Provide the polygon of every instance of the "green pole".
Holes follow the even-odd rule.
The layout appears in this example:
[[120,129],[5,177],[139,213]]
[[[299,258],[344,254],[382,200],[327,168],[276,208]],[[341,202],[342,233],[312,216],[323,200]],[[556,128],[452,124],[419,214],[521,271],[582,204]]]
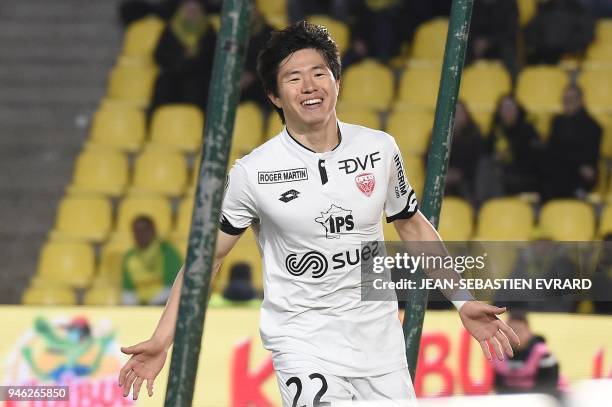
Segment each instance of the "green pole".
[[[464,61],[472,9],[473,0],[453,0],[450,17],[434,123],[431,145],[428,156],[425,189],[421,207],[423,213],[437,229],[441,205],[444,192],[445,180],[451,148],[455,108],[459,90]],[[412,380],[415,380],[420,343],[428,295],[427,290],[414,290],[412,296],[406,303],[403,327],[408,365]]]
[[238,86],[244,63],[249,33],[249,21],[252,4],[252,0],[224,0],[221,16],[221,27],[216,45],[210,91],[208,97],[207,119],[204,134],[204,144],[199,179],[197,186],[184,275],[165,402],[165,407],[191,406],[192,402],[208,297],[209,295],[220,210],[226,177],[227,164],[239,94]]

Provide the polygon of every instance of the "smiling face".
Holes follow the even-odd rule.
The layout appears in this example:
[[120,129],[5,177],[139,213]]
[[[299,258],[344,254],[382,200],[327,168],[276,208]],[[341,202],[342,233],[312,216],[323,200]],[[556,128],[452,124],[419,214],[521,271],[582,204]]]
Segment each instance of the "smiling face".
[[309,48],[299,50],[291,54],[280,63],[277,76],[277,95],[270,93],[268,96],[274,105],[282,109],[288,126],[294,129],[302,130],[326,124],[331,120],[336,121],[335,109],[339,90],[339,82],[335,78],[322,55],[314,49]]

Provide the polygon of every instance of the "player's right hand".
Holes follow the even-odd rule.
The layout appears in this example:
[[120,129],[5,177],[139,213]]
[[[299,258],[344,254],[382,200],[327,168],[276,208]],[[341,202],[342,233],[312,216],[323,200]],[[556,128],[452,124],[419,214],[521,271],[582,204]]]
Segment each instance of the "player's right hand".
[[149,398],[153,395],[153,384],[156,377],[161,370],[166,360],[167,350],[164,346],[152,340],[147,340],[136,345],[121,348],[122,352],[132,356],[120,371],[119,378],[119,386],[123,388],[123,396],[127,397],[132,387],[132,395],[134,400],[137,400],[142,384],[146,379]]

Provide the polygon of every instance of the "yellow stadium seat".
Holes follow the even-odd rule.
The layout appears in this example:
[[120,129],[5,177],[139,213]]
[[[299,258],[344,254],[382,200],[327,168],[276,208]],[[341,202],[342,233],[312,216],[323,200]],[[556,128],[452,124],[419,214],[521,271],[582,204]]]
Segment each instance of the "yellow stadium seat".
[[534,225],[534,214],[532,209],[528,203],[516,198],[498,198],[487,201],[480,209],[478,215],[478,223],[476,236],[478,240],[485,240],[494,241],[498,240],[519,241],[526,241],[530,239]]
[[71,193],[96,193],[117,196],[123,193],[128,181],[128,161],[124,154],[113,149],[89,148],[84,151],[77,157],[71,186],[67,189]]
[[239,151],[243,154],[247,154],[262,143],[263,139],[263,115],[259,107],[254,102],[246,102],[239,105],[237,109],[233,133],[232,145],[232,149]]
[[288,25],[287,8],[287,0],[256,0],[256,7],[261,13],[269,24],[276,29],[282,29]]
[[109,286],[103,285],[95,286],[87,290],[84,296],[84,305],[91,306],[115,306],[121,304],[121,293],[118,287]]
[[612,113],[612,69],[593,69],[591,70],[583,70],[579,77],[578,81],[583,90],[585,104],[588,110],[593,113],[598,113],[603,112],[608,113]]
[[267,122],[266,130],[265,135],[266,140],[268,140],[275,136],[283,130],[284,126],[279,115],[278,115],[276,111],[272,111],[269,115]]
[[380,120],[378,113],[369,109],[363,108],[352,108],[350,107],[346,108],[342,106],[338,109],[338,119],[343,122],[359,125],[367,127],[374,129],[381,129]]
[[188,240],[189,237],[187,233],[186,235],[173,233],[170,239],[171,244],[176,248],[184,260],[187,256]]
[[181,195],[185,188],[187,180],[187,166],[185,158],[181,153],[174,151],[168,151],[158,148],[149,148],[141,153],[135,161],[132,192],[149,192],[163,194],[174,197]]
[[587,241],[593,239],[595,232],[595,217],[593,209],[590,205],[582,201],[570,199],[560,199],[547,202],[542,208],[540,215],[539,226],[543,231],[551,236],[554,240],[563,241]]
[[204,123],[204,116],[201,110],[197,106],[184,104],[174,104],[170,105],[163,105],[156,109],[153,115],[151,127],[151,143],[176,149],[180,151],[192,153],[199,150],[203,139]]
[[154,67],[128,66],[120,66],[113,69],[110,74],[107,95],[111,99],[115,99],[123,101],[137,107],[145,107],[149,105],[153,92],[154,83],[157,76],[157,71]]
[[474,219],[473,210],[470,204],[461,198],[449,197],[445,197],[443,200],[440,215],[438,230],[442,238],[446,241],[466,241],[470,239],[473,233],[474,225]]
[[76,296],[73,290],[69,287],[55,286],[36,286],[34,287],[30,287],[26,289],[22,296],[22,304],[27,305],[61,306],[66,306],[77,305]]
[[393,98],[394,88],[393,74],[389,68],[373,60],[366,60],[360,63],[350,66],[344,74],[340,94],[340,100],[343,105],[359,107],[364,107],[382,111],[387,110]]
[[145,137],[145,116],[143,110],[122,106],[108,106],[100,109],[95,113],[90,132],[90,141],[92,144],[108,146],[131,152],[138,150],[141,147]]
[[585,62],[584,60],[585,67],[592,68],[596,68],[599,66],[604,67],[610,67],[612,64],[612,44],[608,43],[594,42],[588,47]]
[[498,62],[479,61],[474,63],[465,69],[461,80],[460,99],[466,103],[472,113],[486,112],[490,114],[494,111],[499,100],[502,96],[511,92],[512,84],[510,75],[504,67]]
[[398,109],[428,109],[434,111],[436,104],[441,72],[439,68],[423,67],[413,67],[407,69],[402,75],[400,80],[398,100],[395,106]]
[[537,10],[537,0],[518,0],[517,2],[519,13],[519,21],[521,26],[525,26],[535,15]]
[[417,29],[415,33],[411,55],[411,59],[416,60],[434,61],[438,62],[443,59],[444,51],[448,28],[448,19],[444,18],[436,18],[421,24]]
[[100,257],[100,263],[96,280],[98,284],[120,287],[122,283],[122,277],[123,259],[128,250],[133,247],[132,237],[126,234],[119,234],[115,236],[102,246]]
[[602,42],[606,43],[612,42],[612,18],[608,18],[604,19],[600,19],[597,21],[595,33],[595,42]]
[[541,65],[524,68],[518,76],[516,94],[518,101],[530,112],[550,112],[555,113],[561,111],[562,101],[562,94],[569,81],[567,74],[558,67]]
[[413,155],[403,155],[406,172],[407,177],[410,183],[416,194],[419,201],[421,201],[422,197],[423,190],[425,182],[425,170],[423,158],[421,156]]
[[231,267],[236,263],[241,262],[247,262],[251,267],[252,282],[255,288],[259,290],[263,290],[262,262],[257,242],[254,233],[250,227],[243,234],[238,241],[235,246],[226,257],[222,264],[220,272],[216,280],[215,285],[216,291],[221,291],[227,284]]
[[117,229],[118,234],[131,236],[131,230],[132,222],[138,215],[146,215],[152,218],[156,226],[156,230],[158,235],[163,238],[167,236],[171,228],[172,222],[172,210],[169,202],[164,196],[151,195],[129,195],[120,202],[118,210]]
[[612,125],[607,125],[603,127],[603,136],[601,141],[600,152],[602,158],[607,159],[612,159]]
[[37,273],[37,277],[56,283],[78,288],[83,288],[89,285],[94,275],[95,258],[93,249],[89,244],[82,242],[52,241],[46,243],[42,248],[38,264]]
[[387,132],[394,137],[403,154],[415,155],[424,155],[428,149],[433,126],[434,116],[432,112],[428,111],[400,111],[392,112],[388,119]]
[[90,240],[96,242],[100,242],[106,239],[111,228],[112,222],[112,206],[107,198],[96,196],[69,196],[62,199],[60,203],[56,218],[55,227],[51,234],[52,239],[79,239]]
[[323,26],[329,31],[329,33],[336,43],[341,56],[346,50],[347,50],[350,44],[350,29],[344,22],[337,20],[325,15],[310,15],[307,19],[310,23]]
[[155,50],[157,43],[165,25],[164,21],[157,17],[150,16],[136,21],[128,25],[124,38],[122,55],[127,57],[150,58]]

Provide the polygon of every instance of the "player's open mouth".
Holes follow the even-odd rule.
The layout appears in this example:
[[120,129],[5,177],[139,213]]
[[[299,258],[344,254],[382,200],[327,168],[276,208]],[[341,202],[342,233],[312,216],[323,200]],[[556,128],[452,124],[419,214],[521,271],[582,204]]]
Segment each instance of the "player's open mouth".
[[314,99],[309,99],[302,102],[301,103],[302,106],[308,108],[315,108],[319,106],[322,102],[322,99],[320,98],[316,98]]

